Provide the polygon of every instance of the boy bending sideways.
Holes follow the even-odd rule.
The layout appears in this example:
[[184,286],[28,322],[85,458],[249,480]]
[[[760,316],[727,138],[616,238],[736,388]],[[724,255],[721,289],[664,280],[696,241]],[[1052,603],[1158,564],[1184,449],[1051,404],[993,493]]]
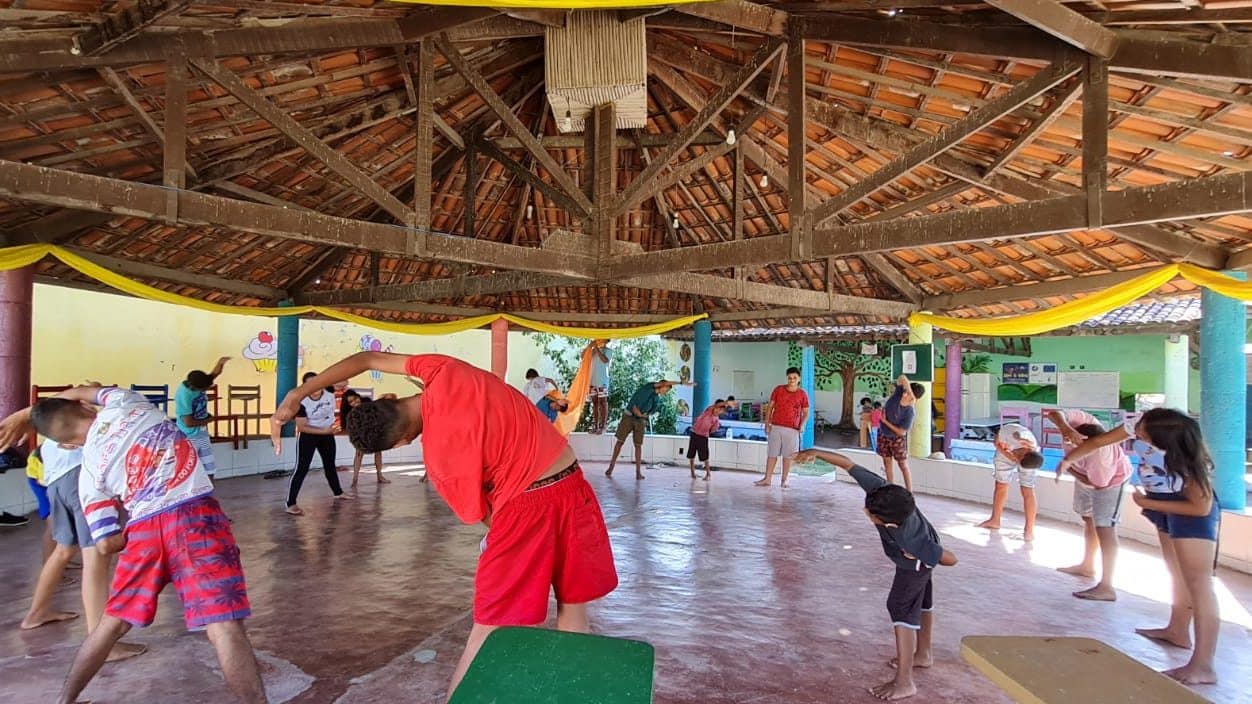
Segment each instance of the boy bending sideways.
[[897,670],[894,679],[869,689],[874,696],[883,700],[897,700],[913,696],[917,692],[911,671],[915,667],[930,667],[932,663],[933,595],[932,572],[937,565],[952,566],[958,563],[955,555],[941,546],[937,532],[916,506],[912,494],[903,487],[888,483],[882,478],[838,453],[810,449],[799,452],[794,459],[799,463],[809,463],[818,458],[845,470],[866,491],[865,512],[878,531],[884,551],[896,566],[895,578],[887,598],[887,610],[893,622],[897,655],[889,664]]
[[488,529],[475,578],[473,627],[449,688],[450,697],[487,636],[498,626],[535,626],[546,621],[550,593],[556,591],[558,630],[588,632],[587,604],[608,594],[618,585],[610,543],[599,505],[567,441],[527,398],[492,374],[449,356],[431,354],[411,356],[364,351],[340,361],[288,394],[271,419],[275,448],[280,448],[279,429],[294,417],[305,395],[371,370],[410,376],[422,384],[422,392],[406,398],[361,402],[348,417],[348,436],[361,452],[377,452],[409,444],[420,435],[427,477],[460,520],[468,524],[482,522]]
[[[267,701],[255,657],[242,621],[251,614],[239,553],[226,516],[212,495],[213,488],[196,448],[167,416],[138,394],[125,389],[87,386],[73,388],[0,421],[0,450],[35,431],[60,445],[83,448],[78,490],[91,538],[102,555],[120,553],[104,615],[77,653],[58,702],[74,702],[105,661],[116,642],[134,626],[147,627],[155,618],[159,593],[172,581],[182,604],[188,629],[204,629],[216,651],[225,680],[239,699],[250,704]],[[124,530],[120,521],[121,507],[130,516]]]

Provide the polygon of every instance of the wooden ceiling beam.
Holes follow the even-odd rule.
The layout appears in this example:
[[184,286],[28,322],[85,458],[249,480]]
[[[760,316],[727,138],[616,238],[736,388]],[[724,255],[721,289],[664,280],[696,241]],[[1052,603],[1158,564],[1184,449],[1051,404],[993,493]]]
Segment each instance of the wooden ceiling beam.
[[1041,117],[1028,126],[1014,141],[1009,144],[983,172],[988,175],[997,171],[1016,156],[1024,147],[1028,145],[1059,118],[1078,97],[1081,83],[1077,81],[1057,95],[1050,106],[1044,110]]
[[672,142],[663,149],[623,192],[622,200],[634,200],[637,193],[648,190],[661,170],[681,151],[687,148],[693,139],[709,125],[714,119],[783,49],[784,43],[776,38],[772,38],[759,48],[736,74],[733,81],[726,84],[712,96],[706,99],[704,107],[692,119],[679,130]]
[[719,2],[692,3],[677,5],[674,9],[681,13],[701,18],[733,27],[776,37],[786,36],[789,13],[775,8],[743,0],[723,0]]
[[557,287],[571,285],[581,285],[581,281],[563,276],[522,271],[510,271],[493,274],[426,280],[409,283],[325,291],[309,292],[296,297],[296,302],[301,305],[319,305],[336,306],[449,299],[499,294],[536,288]]
[[1078,276],[1032,284],[1021,284],[942,295],[925,297],[921,303],[922,309],[933,311],[949,311],[989,305],[1001,305],[1014,301],[1038,300],[1059,297],[1068,297],[1074,294],[1101,291],[1116,286],[1143,275],[1152,269],[1150,268],[1125,270],[1102,274]]
[[560,189],[580,206],[574,212],[584,216],[590,215],[594,207],[588,198],[572,180],[568,174],[543,147],[535,136],[528,130],[477,70],[467,62],[445,34],[441,34],[434,42],[436,46],[454,68],[466,81],[478,96],[483,99],[511,134],[519,140],[539,165],[547,170]]
[[538,190],[557,205],[569,212],[572,216],[583,217],[583,206],[558,186],[543,179],[529,168],[524,166],[505,153],[491,142],[484,140],[478,140],[473,143],[473,147],[481,153],[502,165],[508,172],[521,179],[533,188]]
[[72,252],[100,266],[122,275],[142,279],[165,281],[212,291],[218,291],[257,299],[268,302],[278,301],[286,296],[282,289],[231,279],[188,271],[185,267],[172,268],[151,263],[132,260],[105,255],[77,247],[66,247]]
[[842,193],[818,205],[809,211],[808,217],[815,226],[827,220],[888,184],[938,156],[973,134],[982,130],[995,121],[1080,71],[1083,64],[1068,57],[1041,70],[1028,80],[970,113],[932,137],[915,145],[876,171],[867,179],[858,182]]
[[683,273],[645,275],[617,280],[614,284],[639,288],[676,291],[713,298],[718,298],[800,308],[827,313],[841,313],[890,318],[905,318],[917,308],[911,303],[851,296],[822,291],[761,283],[709,274]]
[[908,279],[906,275],[898,269],[881,253],[863,253],[860,258],[866,265],[881,276],[886,282],[899,292],[909,301],[915,304],[920,303],[923,297],[923,293],[918,286]]
[[322,141],[283,110],[249,87],[234,74],[215,62],[194,58],[191,63],[201,72],[215,82],[298,145],[320,161],[363,195],[381,206],[401,223],[412,225],[414,212],[361,171],[345,156]]
[[[179,193],[179,224],[212,226],[301,241],[406,255],[408,251],[408,232],[406,228],[248,202],[191,191]],[[164,220],[166,189],[158,186],[101,177],[0,160],[0,196],[31,203]],[[436,236],[428,238],[426,257],[508,269],[525,269],[582,278],[593,278],[592,261],[586,256],[452,236]]]
[[105,53],[135,37],[143,30],[166,16],[179,10],[189,4],[188,0],[139,0],[128,7],[124,7],[114,14],[105,16],[102,21],[89,29],[71,37],[71,54],[91,56]]
[[988,4],[1086,52],[1107,59],[1114,55],[1118,40],[1116,33],[1053,0],[986,0]]
[[[635,149],[640,143],[644,147],[665,147],[674,140],[673,133],[659,134],[625,131],[616,135],[615,139],[616,149]],[[546,135],[536,138],[545,149],[583,149],[585,145],[584,137],[577,135]],[[515,136],[490,137],[485,140],[504,150],[518,150],[526,148]],[[692,140],[691,145],[710,146],[725,142],[725,138],[711,130],[706,130]]]

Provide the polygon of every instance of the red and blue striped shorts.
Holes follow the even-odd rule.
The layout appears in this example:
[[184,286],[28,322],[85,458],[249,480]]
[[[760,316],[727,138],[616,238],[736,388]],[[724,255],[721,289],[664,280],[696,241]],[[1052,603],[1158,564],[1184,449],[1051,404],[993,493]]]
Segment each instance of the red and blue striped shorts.
[[228,519],[213,496],[204,496],[173,507],[160,513],[128,524],[125,531],[127,542],[119,557],[105,613],[136,626],[148,626],[154,621],[160,592],[172,582],[183,605],[185,622],[189,629],[199,629],[211,623],[244,619],[251,614],[239,552]]

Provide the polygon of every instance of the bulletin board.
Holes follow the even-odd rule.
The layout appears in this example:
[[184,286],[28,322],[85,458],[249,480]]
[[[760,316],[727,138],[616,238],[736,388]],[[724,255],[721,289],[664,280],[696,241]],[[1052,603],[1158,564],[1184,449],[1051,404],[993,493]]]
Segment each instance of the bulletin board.
[[892,368],[892,379],[896,379],[902,374],[907,375],[911,381],[926,382],[933,382],[934,378],[933,354],[933,344],[907,344],[893,345],[891,350]]
[[1094,372],[1084,371],[1082,372],[1059,372],[1058,377],[1058,405],[1064,408],[1095,409],[1115,409],[1120,407],[1120,372]]

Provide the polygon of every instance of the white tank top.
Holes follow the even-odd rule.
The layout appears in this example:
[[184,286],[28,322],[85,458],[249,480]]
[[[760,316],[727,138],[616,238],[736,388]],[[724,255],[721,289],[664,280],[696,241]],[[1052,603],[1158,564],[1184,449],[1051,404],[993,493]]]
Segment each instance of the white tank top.
[[323,392],[320,398],[316,399],[307,397],[301,401],[309,426],[318,429],[330,428],[333,424],[335,419],[335,396],[328,392]]

